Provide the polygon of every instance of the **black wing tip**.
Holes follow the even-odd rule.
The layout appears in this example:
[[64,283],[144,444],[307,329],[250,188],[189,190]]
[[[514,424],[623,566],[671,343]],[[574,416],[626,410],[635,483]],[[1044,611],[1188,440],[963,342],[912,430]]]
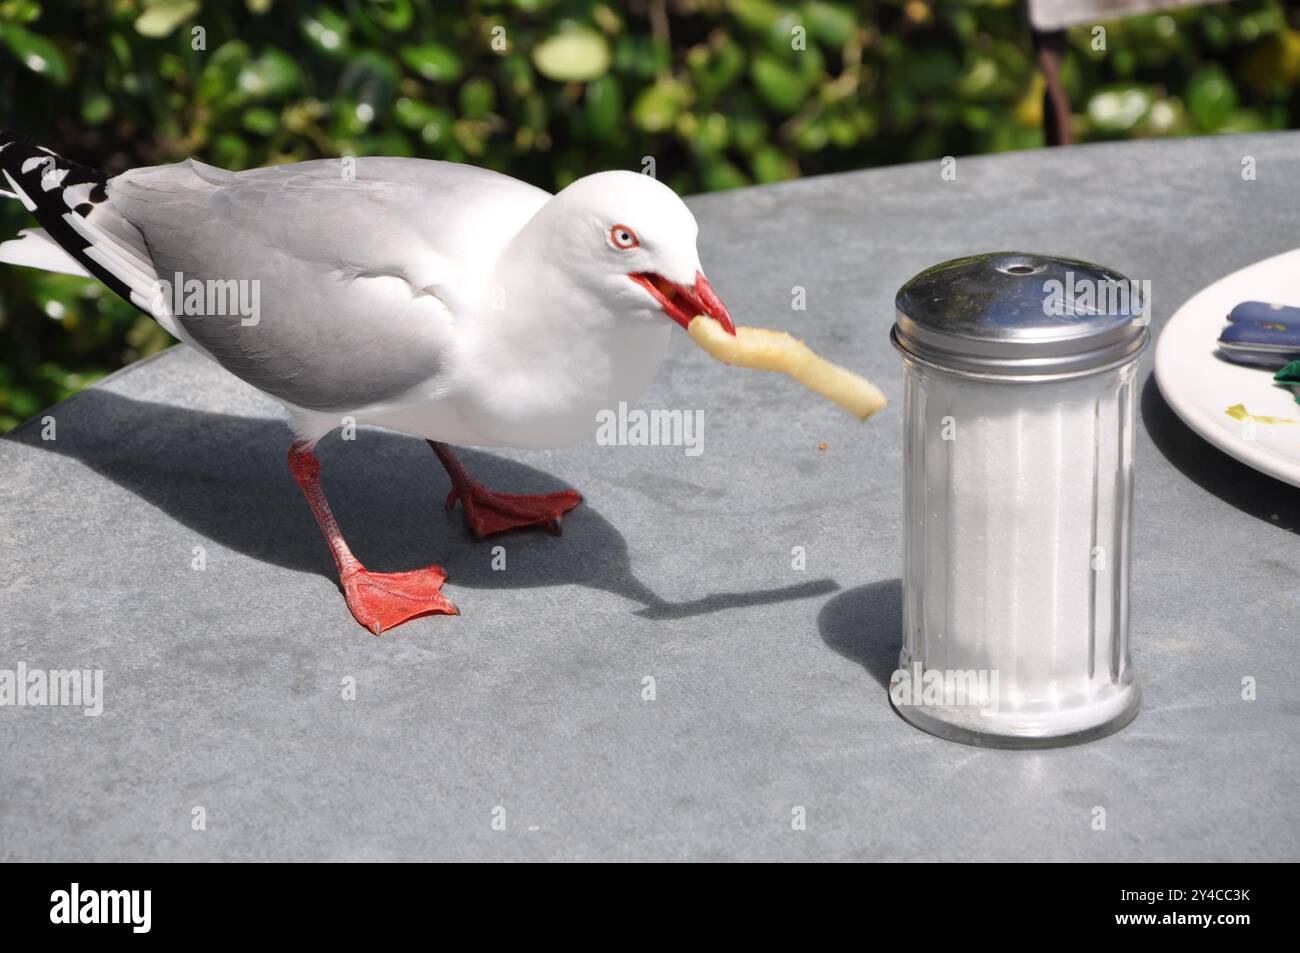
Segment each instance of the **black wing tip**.
[[[0,167],[9,171],[12,176],[20,173],[22,164],[32,157],[46,156],[75,174],[75,183],[93,182],[102,184],[108,181],[109,176],[98,170],[66,158],[53,150],[42,145],[30,137],[11,128],[0,128]],[[104,192],[102,188],[96,191]]]
[[32,138],[11,128],[0,128],[0,162],[7,166],[11,165],[16,153],[28,157],[37,154],[46,154],[58,159],[63,159],[50,150],[42,146]]
[[[50,237],[91,274],[124,299],[134,304],[128,283],[87,254],[93,243],[77,231],[65,217],[87,218],[97,205],[107,200],[107,177],[104,173],[68,160],[19,133],[6,129],[0,132],[0,188],[21,198]],[[8,178],[12,180],[14,188],[10,190]]]

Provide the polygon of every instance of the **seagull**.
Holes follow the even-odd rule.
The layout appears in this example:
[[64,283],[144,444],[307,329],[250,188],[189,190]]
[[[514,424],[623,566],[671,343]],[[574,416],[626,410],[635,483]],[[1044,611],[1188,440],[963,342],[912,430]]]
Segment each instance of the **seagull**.
[[459,613],[441,591],[447,573],[436,565],[395,573],[369,572],[347,545],[321,486],[315,443],[340,425],[369,424],[425,438],[450,477],[449,510],[458,501],[476,538],[534,525],[559,533],[562,517],[583,500],[575,490],[533,495],[499,492],[476,481],[449,444],[530,449],[567,447],[591,434],[599,410],[639,400],[666,354],[672,328],[703,314],[735,334],[729,313],[702,271],[696,245],[698,224],[679,196],[650,175],[611,170],[582,177],[554,195],[502,174],[463,164],[407,158],[341,157],[232,172],[194,160],[134,169],[113,178],[63,158],[16,133],[0,131],[0,195],[20,201],[40,225],[0,245],[0,261],[95,278],[158,322],[167,332],[284,406],[293,435],[287,462],[331,550],[346,604],[357,621],[377,635],[417,616]]

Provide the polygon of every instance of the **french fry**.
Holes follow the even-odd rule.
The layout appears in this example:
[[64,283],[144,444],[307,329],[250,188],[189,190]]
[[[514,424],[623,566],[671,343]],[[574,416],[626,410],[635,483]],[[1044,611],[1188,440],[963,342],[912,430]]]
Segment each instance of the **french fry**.
[[847,369],[823,359],[801,341],[784,332],[745,326],[737,327],[735,338],[727,333],[717,321],[702,315],[692,319],[688,329],[691,339],[714,359],[726,364],[753,369],[785,373],[807,388],[832,401],[860,419],[865,420],[885,406],[885,397],[876,385]]

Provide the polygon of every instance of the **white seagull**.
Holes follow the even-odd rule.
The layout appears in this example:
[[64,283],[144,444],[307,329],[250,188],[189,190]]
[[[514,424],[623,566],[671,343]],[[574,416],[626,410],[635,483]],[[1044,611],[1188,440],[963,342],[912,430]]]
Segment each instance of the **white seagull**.
[[386,575],[367,571],[349,549],[324,497],[314,445],[347,418],[427,439],[452,480],[449,508],[459,499],[475,536],[540,524],[558,532],[562,515],[582,501],[574,490],[541,495],[508,494],[484,488],[460,464],[447,443],[491,447],[550,448],[570,445],[591,434],[599,410],[639,399],[667,352],[672,321],[686,328],[694,315],[706,314],[735,334],[728,312],[701,271],[696,245],[698,224],[678,195],[652,177],[621,170],[581,178],[555,195],[498,173],[449,162],[400,158],[324,159],[234,173],[195,161],[136,169],[112,178],[64,159],[14,133],[0,131],[0,193],[20,200],[41,225],[0,246],[0,261],[97,278],[184,342],[284,406],[295,435],[287,462],[331,548],[348,608],[375,635],[420,615],[458,612],[440,591],[447,574],[439,565]]

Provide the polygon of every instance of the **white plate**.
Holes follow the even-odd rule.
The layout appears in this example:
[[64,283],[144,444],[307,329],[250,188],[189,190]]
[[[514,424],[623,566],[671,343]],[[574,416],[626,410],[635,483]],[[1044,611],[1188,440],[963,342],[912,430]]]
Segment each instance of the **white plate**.
[[[1216,356],[1216,340],[1227,323],[1226,316],[1237,303],[1254,300],[1300,306],[1300,249],[1259,262],[1224,278],[1197,293],[1178,310],[1161,332],[1156,349],[1155,372],[1161,393],[1180,418],[1205,440],[1251,467],[1296,486],[1300,486],[1300,408],[1288,390],[1272,384],[1272,371],[1232,364]],[[1286,418],[1297,423],[1250,425],[1227,414],[1227,408],[1240,404],[1252,415]]]

